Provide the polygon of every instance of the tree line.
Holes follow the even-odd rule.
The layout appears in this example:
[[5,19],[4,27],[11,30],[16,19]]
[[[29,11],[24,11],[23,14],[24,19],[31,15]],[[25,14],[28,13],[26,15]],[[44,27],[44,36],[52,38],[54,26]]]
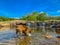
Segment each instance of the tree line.
[[0,16],[0,21],[10,21],[15,19],[13,18],[9,18],[4,16]]
[[[20,20],[24,20],[31,21],[39,21],[52,20],[60,20],[60,16],[58,16],[52,17],[54,16],[49,16],[44,12],[39,13],[37,12],[32,12],[32,13],[25,15],[21,16],[23,17],[18,19]],[[0,21],[8,21],[15,20],[15,18],[9,18],[4,16],[0,16]]]
[[39,13],[35,12],[33,12],[30,14],[25,15],[27,16],[23,15],[22,18],[19,19],[23,20],[32,21],[40,21],[51,20],[60,20],[60,16],[54,16],[56,17],[52,16],[49,16],[44,12]]

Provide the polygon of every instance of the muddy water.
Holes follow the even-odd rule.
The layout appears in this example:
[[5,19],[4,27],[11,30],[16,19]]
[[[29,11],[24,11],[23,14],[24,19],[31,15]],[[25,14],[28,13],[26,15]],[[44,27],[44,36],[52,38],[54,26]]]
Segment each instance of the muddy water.
[[[32,30],[32,36],[28,37],[30,36],[23,36],[15,37],[16,33],[15,35],[15,29],[6,28],[5,26],[5,28],[1,28],[0,31],[0,45],[60,45],[60,39],[59,39],[55,37],[59,35],[60,37],[60,34],[52,31],[48,31],[40,30],[36,31],[38,30]],[[51,38],[47,38],[46,36],[51,36]]]

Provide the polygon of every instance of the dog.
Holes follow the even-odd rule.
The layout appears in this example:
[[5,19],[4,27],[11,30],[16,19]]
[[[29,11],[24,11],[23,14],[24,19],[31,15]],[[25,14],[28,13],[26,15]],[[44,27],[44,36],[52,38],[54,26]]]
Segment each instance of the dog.
[[21,23],[19,23],[16,27],[16,34],[20,33],[20,35],[23,35],[23,33],[27,36],[31,36],[31,30],[28,28],[27,28],[25,24]]

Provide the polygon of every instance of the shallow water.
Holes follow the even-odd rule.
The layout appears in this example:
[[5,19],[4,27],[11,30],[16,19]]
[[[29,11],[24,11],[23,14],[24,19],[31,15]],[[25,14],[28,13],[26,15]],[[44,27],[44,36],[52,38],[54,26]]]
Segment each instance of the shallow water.
[[[0,45],[60,45],[60,40],[55,37],[59,35],[60,37],[60,34],[56,33],[57,32],[50,31],[38,30],[39,31],[35,30],[32,30],[32,36],[28,37],[30,36],[20,36],[15,38],[16,33],[15,35],[15,29],[13,29],[7,28],[9,29],[6,28],[2,29],[1,27],[0,32]],[[50,39],[45,37],[48,35],[49,37],[49,35],[53,37]]]

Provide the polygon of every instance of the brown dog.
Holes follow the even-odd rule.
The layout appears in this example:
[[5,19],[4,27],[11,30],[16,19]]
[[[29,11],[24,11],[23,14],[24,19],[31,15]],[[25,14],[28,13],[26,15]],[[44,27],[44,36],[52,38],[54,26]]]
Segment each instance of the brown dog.
[[18,23],[16,30],[16,34],[19,32],[21,36],[23,33],[28,36],[29,34],[30,36],[31,30],[26,27],[27,26],[21,23],[19,25]]

